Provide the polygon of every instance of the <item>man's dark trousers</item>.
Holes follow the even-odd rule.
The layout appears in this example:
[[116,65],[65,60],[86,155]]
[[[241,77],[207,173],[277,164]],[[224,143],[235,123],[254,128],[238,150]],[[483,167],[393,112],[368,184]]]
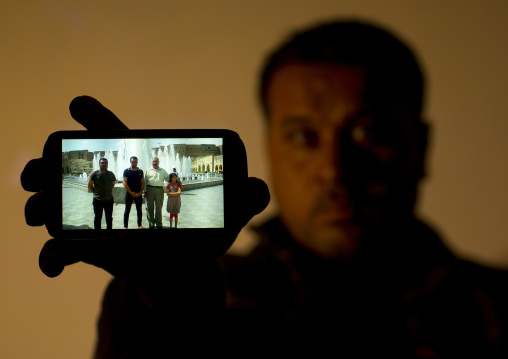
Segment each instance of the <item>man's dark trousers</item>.
[[131,210],[132,202],[134,201],[136,206],[137,216],[138,227],[142,226],[142,196],[136,197],[134,197],[127,192],[126,191],[125,198],[125,202],[124,223],[124,227],[126,228],[128,227],[128,223],[130,211]]
[[94,223],[94,227],[96,230],[101,229],[102,214],[104,210],[107,227],[107,229],[112,229],[112,223],[113,219],[112,217],[114,201],[113,199],[109,200],[104,200],[104,201],[94,198],[93,201],[94,215],[95,213]]

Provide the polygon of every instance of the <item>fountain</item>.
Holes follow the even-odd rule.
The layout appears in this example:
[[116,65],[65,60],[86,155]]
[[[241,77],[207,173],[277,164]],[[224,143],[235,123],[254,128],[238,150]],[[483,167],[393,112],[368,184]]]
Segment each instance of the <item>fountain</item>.
[[[101,157],[108,159],[108,170],[114,173],[117,180],[117,182],[113,190],[114,194],[115,203],[123,203],[125,198],[125,190],[122,183],[124,170],[130,167],[130,157],[135,155],[138,159],[138,167],[145,172],[152,167],[151,159],[154,157],[159,157],[161,168],[165,169],[168,173],[172,173],[175,168],[186,191],[216,185],[222,184],[222,175],[206,173],[195,173],[192,167],[193,163],[191,157],[178,152],[178,145],[163,143],[164,139],[157,139],[161,141],[158,145],[154,145],[155,139],[119,139],[118,140],[105,142],[103,147],[99,145],[94,146],[93,151],[93,161],[92,165],[93,171],[100,170],[99,162]],[[87,183],[90,173],[83,172],[73,176],[70,175],[64,178],[68,185],[81,190],[88,191]],[[174,139],[168,139],[167,142],[174,142]]]
[[108,158],[108,170],[113,172],[118,180],[121,181],[123,177],[123,171],[130,166],[130,157],[135,156],[138,158],[138,167],[144,170],[151,168],[151,158],[146,139],[124,139],[119,142],[119,146],[117,150],[110,149],[104,152],[103,157],[100,151],[94,153],[93,168],[94,171],[99,170],[99,159],[102,157]]

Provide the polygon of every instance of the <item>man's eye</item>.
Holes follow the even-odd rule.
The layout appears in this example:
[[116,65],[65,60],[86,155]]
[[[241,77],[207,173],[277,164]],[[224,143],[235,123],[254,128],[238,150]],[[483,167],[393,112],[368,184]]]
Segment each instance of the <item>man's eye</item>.
[[302,147],[308,147],[312,148],[318,145],[319,140],[317,132],[309,129],[299,129],[293,130],[288,132],[286,136],[286,140],[291,144],[295,146]]
[[356,144],[361,145],[372,145],[373,140],[375,136],[375,134],[371,126],[363,125],[356,125],[351,128],[351,138]]
[[350,135],[353,142],[357,145],[363,147],[369,147],[379,145],[385,145],[390,144],[392,135],[391,134],[391,126],[377,122],[368,122],[366,123],[358,123],[351,127],[350,131]]
[[378,122],[370,121],[366,121],[353,125],[350,130],[350,136],[353,143],[357,146],[366,149],[375,155],[380,161],[387,162],[393,158],[394,152],[394,144],[392,139],[393,135],[393,130],[389,125]]

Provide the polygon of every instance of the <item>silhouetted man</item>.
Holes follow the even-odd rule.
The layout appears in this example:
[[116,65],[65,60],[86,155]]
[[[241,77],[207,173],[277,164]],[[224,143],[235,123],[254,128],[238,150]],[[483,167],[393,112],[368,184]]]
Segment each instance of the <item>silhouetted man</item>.
[[353,22],[337,22],[318,26],[297,34],[275,50],[267,59],[261,76],[260,97],[266,120],[266,132],[273,190],[278,200],[280,215],[257,229],[261,238],[258,246],[245,258],[227,256],[221,259],[226,279],[228,310],[234,314],[234,328],[246,336],[273,342],[278,349],[310,350],[328,355],[365,358],[382,357],[424,358],[494,357],[506,352],[506,340],[503,323],[504,306],[491,279],[485,275],[486,269],[458,259],[445,247],[436,233],[415,218],[414,211],[418,183],[424,176],[424,160],[427,142],[427,125],[422,121],[423,77],[419,65],[409,48],[390,34],[374,26]]

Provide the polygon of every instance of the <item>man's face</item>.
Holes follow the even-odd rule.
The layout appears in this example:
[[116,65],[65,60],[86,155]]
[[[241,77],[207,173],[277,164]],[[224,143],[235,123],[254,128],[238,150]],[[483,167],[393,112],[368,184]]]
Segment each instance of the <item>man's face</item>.
[[421,148],[415,148],[417,142],[415,129],[402,107],[392,97],[381,92],[373,94],[365,90],[366,72],[357,66],[296,64],[280,67],[273,75],[267,97],[269,123],[267,144],[275,193],[279,202],[282,219],[289,231],[300,244],[322,256],[335,258],[349,255],[355,252],[364,236],[388,219],[412,214],[416,185],[421,174],[422,161]]
[[152,165],[154,169],[158,169],[159,167],[159,160],[157,159],[152,159]]
[[108,161],[106,160],[100,160],[99,166],[102,171],[106,171],[108,167]]
[[138,160],[136,159],[132,159],[130,160],[131,166],[131,168],[135,169],[136,167],[137,169]]

